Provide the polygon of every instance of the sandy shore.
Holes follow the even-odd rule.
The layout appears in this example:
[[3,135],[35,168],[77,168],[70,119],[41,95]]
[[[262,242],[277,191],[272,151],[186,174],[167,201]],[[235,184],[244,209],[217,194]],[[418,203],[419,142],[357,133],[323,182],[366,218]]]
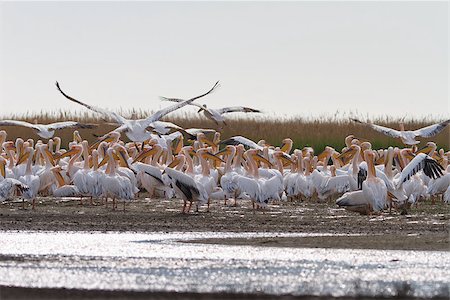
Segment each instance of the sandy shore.
[[[265,238],[239,239],[223,239],[219,238],[189,241],[195,243],[210,243],[234,245],[250,245],[280,247],[300,247],[423,250],[450,251],[449,235],[450,206],[439,202],[434,205],[428,202],[411,209],[406,216],[396,212],[383,214],[376,216],[363,216],[338,208],[332,203],[287,202],[271,205],[266,211],[253,211],[249,201],[239,201],[238,207],[226,205],[221,201],[217,201],[212,204],[210,212],[206,212],[204,207],[200,208],[200,213],[180,214],[182,204],[181,200],[141,199],[128,204],[124,213],[121,203],[118,210],[112,210],[111,205],[90,205],[86,199],[84,205],[80,205],[78,200],[70,201],[46,198],[40,200],[35,210],[30,209],[29,204],[25,210],[21,209],[21,203],[4,203],[0,205],[0,230],[88,231],[183,232],[203,231],[224,232],[274,232],[273,236]],[[266,295],[204,294],[188,293],[115,291],[50,289],[40,289],[0,286],[0,299],[7,299],[91,299],[212,299],[324,299],[328,297],[296,297],[288,295],[275,297]],[[321,233],[339,234],[339,236],[305,237],[277,237],[276,232]]]
[[141,199],[127,204],[125,213],[122,209],[123,205],[119,204],[119,210],[112,210],[110,203],[107,208],[103,205],[90,205],[86,199],[81,206],[78,200],[70,201],[46,198],[40,200],[35,210],[27,208],[23,210],[20,203],[3,203],[0,207],[0,229],[4,230],[109,231],[163,232],[188,231],[239,232],[290,232],[352,234],[362,235],[358,237],[285,238],[273,237],[266,239],[213,239],[200,241],[208,243],[242,244],[289,247],[319,247],[424,250],[450,250],[449,237],[450,206],[439,202],[433,205],[429,201],[411,209],[407,215],[402,215],[398,212],[386,213],[376,216],[366,216],[346,211],[337,207],[332,203],[287,202],[271,205],[264,211],[253,211],[249,201],[239,201],[238,206],[224,205],[223,201],[215,201],[211,206],[210,212],[205,212],[206,207],[201,207],[199,212],[193,212],[189,214],[181,214],[182,200]]

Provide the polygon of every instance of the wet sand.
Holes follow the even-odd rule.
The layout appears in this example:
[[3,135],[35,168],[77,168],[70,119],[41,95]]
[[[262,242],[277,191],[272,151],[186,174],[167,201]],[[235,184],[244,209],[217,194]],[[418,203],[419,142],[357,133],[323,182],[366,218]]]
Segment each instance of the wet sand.
[[112,210],[112,205],[90,205],[88,199],[84,199],[84,205],[80,205],[79,200],[70,201],[58,199],[42,198],[34,211],[29,208],[21,209],[21,203],[4,203],[0,205],[0,230],[86,231],[187,232],[203,231],[224,232],[283,232],[349,234],[362,236],[286,238],[273,237],[269,239],[211,239],[194,242],[296,247],[356,248],[410,250],[450,250],[449,237],[450,206],[438,201],[435,205],[430,202],[420,203],[418,207],[411,208],[407,214],[403,215],[396,211],[375,216],[360,215],[337,207],[332,203],[294,202],[284,202],[271,205],[264,211],[252,210],[250,201],[238,201],[238,206],[224,205],[223,201],[213,201],[210,211],[206,213],[206,207],[201,207],[199,212],[192,212],[188,214],[181,214],[182,201],[177,199],[170,200],[152,199],[140,199],[126,205],[126,212],[120,202],[117,210]]
[[[438,201],[435,205],[428,202],[413,208],[404,216],[398,212],[386,213],[376,216],[366,216],[346,211],[337,207],[333,203],[285,202],[271,205],[265,211],[253,211],[249,201],[239,201],[238,206],[224,205],[223,201],[214,201],[209,212],[202,206],[199,213],[181,214],[182,200],[140,199],[127,204],[125,213],[120,203],[117,210],[112,210],[111,202],[107,208],[103,205],[89,205],[87,198],[81,206],[78,199],[72,201],[44,198],[39,201],[36,209],[32,210],[28,204],[25,210],[21,209],[21,203],[1,203],[0,208],[0,230],[91,231],[178,232],[210,231],[217,232],[273,232],[274,236],[269,238],[235,239],[210,239],[189,241],[193,243],[212,243],[234,245],[251,245],[277,247],[305,247],[414,250],[449,251],[449,230],[450,206]],[[0,287],[0,299],[7,299],[87,299],[208,299],[213,298],[226,299],[325,299],[318,297],[307,297],[255,295],[175,293],[119,291],[51,289],[40,289],[13,287]],[[323,233],[339,234],[344,236],[300,237],[277,237],[276,232]],[[407,299],[407,297],[398,297],[395,299]]]

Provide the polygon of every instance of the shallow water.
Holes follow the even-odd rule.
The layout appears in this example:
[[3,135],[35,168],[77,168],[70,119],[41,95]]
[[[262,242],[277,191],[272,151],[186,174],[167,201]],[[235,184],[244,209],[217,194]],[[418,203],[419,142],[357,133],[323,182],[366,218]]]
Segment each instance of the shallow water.
[[450,252],[300,248],[279,248],[275,247],[215,245],[180,243],[187,240],[207,238],[281,236],[306,236],[301,234],[209,233],[102,233],[72,232],[5,232],[0,232],[0,284],[27,287],[59,287],[85,289],[112,289],[156,291],[257,293],[278,294],[351,296],[384,296],[405,295],[419,297],[450,296]]

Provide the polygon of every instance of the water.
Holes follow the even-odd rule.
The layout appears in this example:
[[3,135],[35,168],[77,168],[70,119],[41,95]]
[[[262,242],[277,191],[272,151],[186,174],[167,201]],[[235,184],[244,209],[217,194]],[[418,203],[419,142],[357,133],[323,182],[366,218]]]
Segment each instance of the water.
[[[450,296],[450,256],[449,252],[303,248],[286,248],[251,246],[231,246],[182,243],[178,241],[218,237],[227,238],[274,236],[274,234],[238,233],[105,233],[69,232],[16,232],[2,231],[0,236],[0,285],[34,287],[153,291],[255,293],[306,295],[359,296],[393,296],[399,294],[418,297]],[[303,236],[300,234],[275,234],[279,236]]]

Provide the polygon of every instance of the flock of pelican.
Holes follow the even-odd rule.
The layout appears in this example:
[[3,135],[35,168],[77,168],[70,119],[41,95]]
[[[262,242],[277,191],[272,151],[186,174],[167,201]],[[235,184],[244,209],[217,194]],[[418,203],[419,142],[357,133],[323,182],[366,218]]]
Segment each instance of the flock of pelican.
[[[57,88],[64,97],[89,109],[116,123],[118,127],[102,136],[91,145],[75,130],[67,149],[61,148],[61,139],[54,135],[55,131],[64,128],[90,128],[94,126],[70,121],[44,125],[12,120],[0,120],[0,126],[24,126],[34,129],[39,136],[47,141],[18,138],[14,141],[7,141],[7,131],[0,131],[0,201],[8,201],[20,197],[24,209],[26,200],[35,208],[37,197],[75,197],[81,201],[86,197],[91,202],[108,204],[108,199],[112,199],[112,209],[116,209],[119,201],[123,201],[123,209],[143,191],[148,192],[151,198],[183,198],[183,213],[190,213],[193,203],[197,211],[202,206],[209,210],[212,200],[224,201],[224,205],[235,205],[242,199],[251,201],[254,209],[264,209],[272,202],[300,199],[304,201],[327,201],[335,198],[338,206],[365,214],[379,213],[387,209],[403,209],[424,200],[442,198],[446,203],[450,203],[450,152],[439,148],[432,141],[419,151],[415,137],[430,137],[439,133],[449,124],[449,120],[413,131],[407,131],[401,126],[400,131],[372,124],[354,120],[392,137],[402,138],[406,148],[372,149],[371,142],[349,135],[345,140],[345,147],[340,151],[328,146],[320,154],[310,147],[293,149],[293,141],[287,137],[278,148],[268,144],[263,140],[256,142],[241,136],[235,136],[221,141],[220,131],[208,129],[184,129],[172,123],[159,121],[164,116],[187,105],[194,105],[221,128],[226,125],[224,114],[230,112],[260,113],[259,110],[247,107],[209,108],[194,101],[210,94],[219,86],[218,82],[205,93],[187,100],[161,97],[162,100],[175,103],[144,119],[135,120],[127,119],[117,113],[85,103],[66,94],[56,82]],[[131,142],[120,140],[123,132]]]

